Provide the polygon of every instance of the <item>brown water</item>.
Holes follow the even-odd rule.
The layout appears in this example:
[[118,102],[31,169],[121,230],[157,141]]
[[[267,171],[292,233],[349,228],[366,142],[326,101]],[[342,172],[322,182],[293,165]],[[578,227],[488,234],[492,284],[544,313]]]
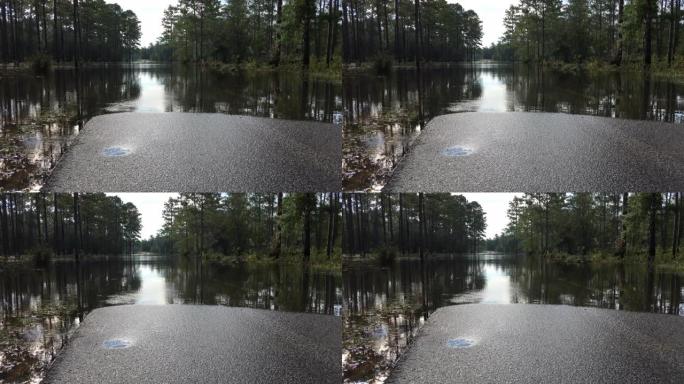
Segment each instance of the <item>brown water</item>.
[[681,123],[684,119],[684,81],[635,73],[617,73],[613,72],[566,74],[525,66],[487,62],[422,70],[422,88],[414,69],[396,69],[388,76],[378,76],[371,73],[349,72],[342,77],[345,109],[343,182],[345,191],[381,190],[394,168],[408,150],[412,141],[433,117],[450,113],[475,112],[551,112],[646,120],[654,120]]
[[297,72],[276,73],[276,72],[217,74],[193,67],[184,67],[147,63],[137,63],[130,65],[113,65],[82,69],[79,74],[70,69],[57,69],[48,76],[36,76],[30,73],[0,73],[0,190],[36,190],[40,188],[46,176],[73,139],[89,119],[100,114],[123,112],[199,112],[247,115],[285,119],[310,120],[340,123],[342,113],[341,84],[335,81],[311,77]]
[[46,368],[70,337],[89,311],[104,306],[131,304],[151,305],[190,304],[223,305],[287,311],[307,312],[331,315],[335,313],[335,305],[342,305],[341,274],[307,270],[295,265],[223,266],[205,264],[201,269],[196,268],[193,260],[169,258],[152,255],[135,255],[131,257],[115,257],[77,264],[73,262],[55,262],[44,268],[13,265],[0,270],[0,382],[40,382]]
[[478,303],[499,304],[556,304],[648,312],[684,316],[684,274],[661,271],[651,272],[643,265],[572,265],[540,262],[531,258],[491,253],[474,255],[442,257],[426,262],[423,276],[419,260],[401,260],[386,266],[359,262],[343,262],[344,306],[343,361],[345,382],[381,383],[387,378],[394,364],[414,338],[419,328],[434,310],[443,306]]

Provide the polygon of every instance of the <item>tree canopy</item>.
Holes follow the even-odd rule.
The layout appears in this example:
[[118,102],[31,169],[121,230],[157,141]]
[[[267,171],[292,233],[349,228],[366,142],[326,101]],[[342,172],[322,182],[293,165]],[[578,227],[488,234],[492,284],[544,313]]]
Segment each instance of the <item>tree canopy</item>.
[[222,1],[218,0],[181,0],[166,9],[162,23],[164,31],[158,42],[145,50],[145,55],[157,60],[188,62],[199,62],[214,61],[237,64],[246,62],[267,63],[278,66],[282,63],[293,63],[308,68],[312,59],[321,66],[329,66],[339,58],[340,50],[339,27],[340,21],[339,0],[249,0]]
[[509,224],[505,232],[488,243],[489,249],[510,252],[523,252],[540,255],[566,254],[584,256],[601,255],[627,257],[653,263],[658,254],[666,261],[677,259],[681,251],[682,227],[682,197],[680,193],[646,193],[617,195],[580,193],[576,194],[557,193],[553,194],[528,194],[511,202],[508,210]]
[[412,1],[408,0],[375,0],[342,1],[344,52],[344,63],[371,61],[381,54],[391,56],[397,61],[412,61],[417,56],[430,61],[460,61],[472,59],[480,48],[483,35],[482,23],[477,13],[471,10],[465,10],[459,3],[449,3],[445,0]]
[[140,23],[135,13],[129,10],[124,10],[116,3],[107,3],[103,0],[1,0],[0,5],[0,55],[3,63],[21,63],[39,55],[50,56],[57,61],[85,60],[90,61],[114,61],[131,60],[139,45],[141,36]]
[[53,255],[77,256],[81,253],[88,255],[119,255],[132,252],[134,245],[140,237],[141,224],[140,215],[137,208],[132,203],[123,203],[121,199],[103,194],[27,194],[0,194],[0,239],[2,254],[6,256],[41,256],[44,260]]
[[485,234],[486,226],[485,213],[478,202],[469,202],[464,196],[444,194],[401,194],[397,195],[387,194],[344,194],[344,253],[350,255],[365,255],[369,253],[394,254],[399,252],[403,254],[432,253],[465,253],[478,251]]
[[587,62],[593,60],[608,62],[618,65],[628,62],[640,62],[649,67],[654,59],[671,65],[680,51],[679,45],[681,17],[681,0],[521,0],[506,11],[504,22],[506,30],[499,43],[489,48],[492,58],[530,62],[560,61],[567,62]]
[[143,250],[165,254],[178,254],[186,256],[204,256],[209,259],[229,256],[244,259],[250,256],[291,257],[306,262],[318,260],[327,260],[340,255],[339,243],[340,235],[339,196],[335,194],[181,194],[179,198],[172,198],[165,203],[163,229],[152,239],[143,243]]

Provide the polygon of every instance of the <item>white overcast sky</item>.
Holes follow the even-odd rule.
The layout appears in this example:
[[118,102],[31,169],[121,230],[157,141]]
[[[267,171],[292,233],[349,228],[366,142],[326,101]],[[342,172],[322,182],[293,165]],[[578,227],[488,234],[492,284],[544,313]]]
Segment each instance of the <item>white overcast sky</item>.
[[[124,202],[131,202],[136,206],[141,214],[142,225],[141,238],[146,239],[157,234],[163,225],[163,220],[162,215],[164,204],[169,198],[178,196],[178,194],[160,193],[109,193],[108,195],[118,196]],[[508,203],[516,196],[521,196],[521,194],[495,193],[465,193],[464,196],[470,201],[477,201],[483,208],[486,214],[487,227],[486,238],[492,238],[503,231],[508,223],[507,215]]]
[[157,234],[163,225],[163,219],[162,214],[165,202],[171,197],[179,196],[177,194],[155,193],[109,193],[106,195],[114,195],[119,197],[124,203],[131,202],[136,206],[141,214],[142,227],[141,232],[141,239],[147,239],[152,236]]
[[483,208],[486,214],[486,221],[487,225],[486,238],[492,238],[499,233],[500,235],[508,224],[507,212],[509,202],[512,201],[515,196],[522,196],[522,194],[494,193],[465,193],[464,195],[468,201],[477,201]]
[[141,41],[141,46],[146,47],[151,43],[155,42],[162,32],[162,27],[161,22],[163,15],[163,11],[170,5],[178,4],[176,0],[104,0],[108,3],[117,3],[125,10],[132,10],[138,17],[141,23],[142,36]]
[[504,31],[503,20],[505,12],[511,5],[519,3],[519,0],[446,0],[450,3],[458,3],[462,5],[464,9],[469,10],[471,9],[475,11],[483,22],[483,30],[484,34],[483,41],[483,46],[486,47],[499,40]]
[[[138,17],[141,22],[142,34],[141,45],[144,47],[156,41],[162,32],[161,20],[163,15],[163,11],[170,5],[176,4],[177,0],[104,0],[109,3],[117,3],[125,10],[132,10]],[[466,9],[472,9],[478,14],[483,22],[484,35],[483,42],[483,46],[489,46],[492,42],[496,42],[504,32],[503,23],[504,12],[510,5],[518,3],[518,0],[446,0],[451,3],[458,2]]]

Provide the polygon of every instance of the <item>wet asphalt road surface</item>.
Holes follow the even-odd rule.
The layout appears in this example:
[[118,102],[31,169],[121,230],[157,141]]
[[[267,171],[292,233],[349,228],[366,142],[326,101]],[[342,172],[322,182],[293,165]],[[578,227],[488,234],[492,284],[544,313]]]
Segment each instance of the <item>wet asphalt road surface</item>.
[[494,305],[478,304],[447,307],[437,310],[421,330],[416,340],[390,376],[389,383],[643,383],[684,383],[684,318],[678,316],[563,306],[537,305]]
[[219,114],[165,113],[123,113],[95,117],[88,122],[69,150],[60,160],[46,183],[44,190],[58,192],[276,192],[332,192],[341,190],[341,128],[337,125],[314,122],[304,122]]
[[626,191],[653,192],[684,190],[684,125],[561,114],[533,113],[464,113],[440,116],[432,120],[416,140],[409,154],[402,160],[384,190],[388,192],[614,192],[621,193]]
[[118,306],[97,309],[89,314],[70,342],[57,358],[46,376],[46,383],[228,383],[341,383],[341,321],[339,317],[215,306],[170,305],[166,306]]

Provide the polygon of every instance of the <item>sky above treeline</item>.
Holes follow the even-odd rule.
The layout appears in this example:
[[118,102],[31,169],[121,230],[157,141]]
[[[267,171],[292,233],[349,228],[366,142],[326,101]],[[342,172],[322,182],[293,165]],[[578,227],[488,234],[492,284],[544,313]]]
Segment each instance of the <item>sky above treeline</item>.
[[[142,33],[141,46],[145,47],[152,43],[156,42],[163,30],[161,23],[163,12],[168,6],[176,4],[177,0],[104,0],[109,3],[118,3],[123,9],[135,12],[141,22]],[[488,46],[492,43],[497,42],[504,32],[503,21],[505,11],[509,6],[517,3],[517,0],[446,0],[451,3],[458,2],[466,9],[472,9],[478,14],[483,22],[484,37],[483,38],[483,46]]]
[[[134,204],[138,209],[141,215],[142,228],[141,233],[141,239],[147,239],[157,234],[163,225],[163,218],[162,214],[164,207],[164,203],[168,201],[170,197],[178,197],[178,194],[160,193],[113,193],[107,195],[117,196],[125,203],[130,202]],[[501,234],[508,224],[507,212],[508,208],[508,203],[516,196],[521,196],[519,194],[493,193],[465,193],[464,196],[470,201],[477,201],[483,208],[486,214],[487,225],[486,238],[493,238],[496,234]]]
[[446,0],[450,3],[458,3],[462,5],[464,9],[468,10],[472,9],[478,14],[483,23],[483,29],[484,35],[482,43],[483,47],[487,47],[498,41],[504,32],[503,21],[506,9],[520,1],[516,0]]
[[104,0],[108,3],[116,3],[120,5],[122,9],[134,11],[141,23],[141,30],[142,34],[141,43],[141,47],[146,47],[150,44],[156,42],[163,31],[161,22],[164,10],[170,5],[175,5],[178,0]]

